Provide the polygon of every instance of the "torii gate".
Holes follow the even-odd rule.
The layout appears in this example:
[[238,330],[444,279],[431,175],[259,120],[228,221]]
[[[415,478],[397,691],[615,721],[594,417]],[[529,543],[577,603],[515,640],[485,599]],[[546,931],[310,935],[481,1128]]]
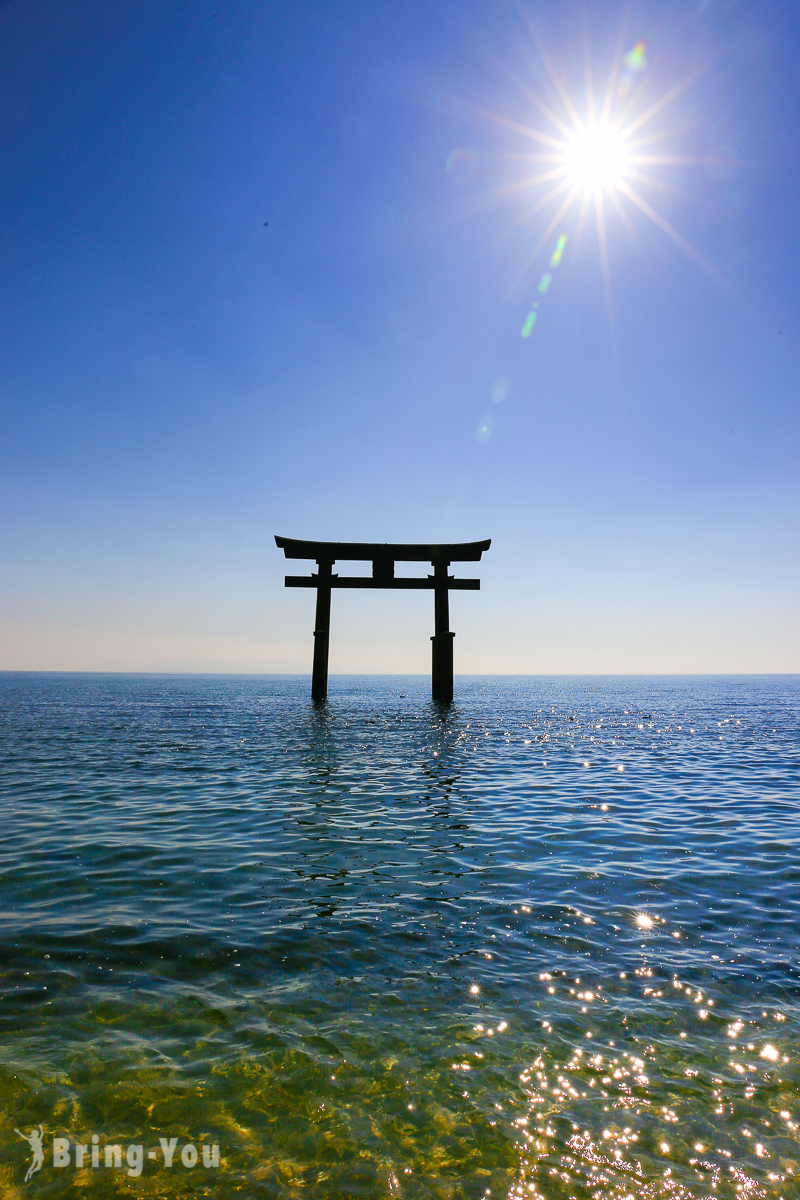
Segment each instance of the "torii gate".
[[[327,696],[331,588],[384,588],[404,590],[434,589],[435,613],[435,633],[432,639],[432,694],[434,700],[449,702],[453,699],[453,639],[456,635],[449,630],[449,590],[480,590],[480,579],[457,579],[447,574],[451,562],[480,561],[483,552],[489,549],[492,540],[457,544],[404,544],[348,543],[299,540],[275,536],[276,545],[283,550],[287,559],[308,559],[317,562],[318,572],[309,576],[285,576],[285,586],[317,588],[312,685],[312,701],[324,701]],[[331,573],[335,561],[372,561],[372,577],[344,577]],[[422,578],[395,578],[394,566],[398,562],[431,562],[435,574]]]

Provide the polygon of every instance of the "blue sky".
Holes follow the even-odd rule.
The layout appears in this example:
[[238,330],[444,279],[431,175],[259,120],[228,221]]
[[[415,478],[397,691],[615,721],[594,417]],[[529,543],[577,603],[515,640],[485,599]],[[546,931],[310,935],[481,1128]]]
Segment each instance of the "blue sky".
[[[323,2],[8,0],[0,6],[0,250],[3,258],[0,336],[0,669],[310,671],[313,593],[286,590],[272,535],[380,541],[494,540],[479,569],[483,591],[452,598],[457,672],[798,671],[798,100],[800,29],[792,6],[770,2],[552,3]],[[580,237],[578,199],[532,257],[559,204],[535,206],[551,185],[534,184],[532,130],[561,136],[530,97],[563,104],[530,30],[544,46],[579,113],[586,112],[586,59],[601,95],[618,51],[646,43],[645,64],[612,109],[641,115],[683,81],[687,85],[642,126],[657,153],[690,161],[656,164],[629,175],[638,194],[703,258],[705,266],[624,196],[604,196],[609,274],[604,278],[593,201]],[[334,593],[331,671],[428,671],[433,617],[429,594]],[[557,270],[547,266],[561,232],[568,237]],[[535,299],[539,316],[529,338],[520,331]]]

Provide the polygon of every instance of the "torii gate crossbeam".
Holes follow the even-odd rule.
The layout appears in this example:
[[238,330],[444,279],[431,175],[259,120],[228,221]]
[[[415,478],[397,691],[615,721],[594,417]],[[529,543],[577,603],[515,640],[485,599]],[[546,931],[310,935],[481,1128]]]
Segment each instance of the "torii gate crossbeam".
[[[450,702],[453,697],[453,634],[449,628],[449,590],[480,590],[480,579],[457,579],[447,574],[451,562],[479,561],[483,552],[489,549],[492,540],[457,544],[391,544],[306,541],[275,536],[276,545],[283,550],[287,559],[307,559],[317,562],[318,572],[309,576],[285,576],[285,586],[316,588],[317,594],[312,681],[312,700],[323,701],[327,696],[331,593],[333,588],[376,588],[402,590],[433,589],[435,606],[435,633],[432,639],[432,695],[435,700]],[[372,577],[346,577],[333,574],[332,567],[336,561],[372,561]],[[398,562],[430,562],[434,573],[423,578],[395,578],[394,569]]]

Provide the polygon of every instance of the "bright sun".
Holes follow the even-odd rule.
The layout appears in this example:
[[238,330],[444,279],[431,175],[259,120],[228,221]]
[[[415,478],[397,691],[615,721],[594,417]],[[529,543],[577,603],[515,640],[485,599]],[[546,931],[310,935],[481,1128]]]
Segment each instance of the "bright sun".
[[595,126],[578,130],[568,142],[563,153],[563,164],[565,176],[569,183],[585,192],[593,192],[618,186],[624,178],[630,165],[630,157],[623,139],[618,132],[607,126]]
[[[572,96],[530,22],[526,22],[550,79],[552,91],[549,103],[533,92],[523,80],[507,73],[541,119],[524,125],[505,116],[477,108],[473,111],[535,143],[534,151],[518,156],[531,165],[525,176],[499,193],[505,198],[527,192],[526,219],[551,210],[540,236],[520,268],[514,286],[523,286],[538,256],[561,226],[562,232],[549,266],[557,266],[567,239],[562,226],[573,205],[578,209],[574,238],[579,243],[585,223],[593,209],[607,303],[611,306],[607,218],[613,211],[633,241],[637,240],[629,208],[642,213],[719,281],[721,276],[670,224],[642,194],[642,190],[671,189],[651,171],[655,168],[702,163],[699,157],[664,152],[660,144],[670,131],[659,128],[655,120],[701,72],[701,67],[659,96],[644,101],[650,90],[639,85],[647,64],[645,41],[640,41],[625,55],[618,48],[603,95],[595,95],[592,73],[587,61],[584,95],[580,102]],[[537,316],[538,300],[527,317],[522,336],[527,337]],[[544,274],[538,292],[546,291],[552,276]]]

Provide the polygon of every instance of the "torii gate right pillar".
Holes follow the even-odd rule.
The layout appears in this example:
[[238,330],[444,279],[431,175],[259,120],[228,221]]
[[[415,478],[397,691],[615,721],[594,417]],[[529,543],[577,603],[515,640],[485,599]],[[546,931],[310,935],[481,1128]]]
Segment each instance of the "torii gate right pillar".
[[453,699],[453,641],[455,634],[449,630],[449,589],[448,572],[449,562],[435,562],[434,568],[435,630],[435,634],[432,638],[432,697],[434,701],[451,703]]

